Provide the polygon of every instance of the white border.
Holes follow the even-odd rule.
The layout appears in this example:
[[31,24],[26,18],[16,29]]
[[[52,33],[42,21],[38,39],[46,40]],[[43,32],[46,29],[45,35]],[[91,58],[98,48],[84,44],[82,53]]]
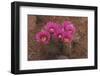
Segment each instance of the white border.
[[[70,9],[63,9],[51,8],[35,7],[29,7],[21,6],[20,9],[20,70],[38,69],[51,68],[55,68],[68,67],[72,67],[87,66],[93,66],[94,64],[94,11],[90,10],[92,11],[88,10],[78,10],[74,9],[76,10]],[[46,60],[42,61],[28,61],[27,58],[28,57],[27,54],[27,16],[28,14],[37,15],[51,15],[66,16],[83,16],[88,17],[88,58],[86,59],[73,59],[57,60],[50,60],[44,61]]]

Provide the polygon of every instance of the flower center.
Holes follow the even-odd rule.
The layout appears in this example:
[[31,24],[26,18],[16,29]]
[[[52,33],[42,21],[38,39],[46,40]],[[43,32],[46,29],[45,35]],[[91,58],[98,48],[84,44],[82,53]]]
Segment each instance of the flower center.
[[54,29],[52,28],[50,28],[50,32],[54,32]]
[[47,40],[47,38],[48,37],[44,36],[42,37],[41,38],[41,39],[43,42]]

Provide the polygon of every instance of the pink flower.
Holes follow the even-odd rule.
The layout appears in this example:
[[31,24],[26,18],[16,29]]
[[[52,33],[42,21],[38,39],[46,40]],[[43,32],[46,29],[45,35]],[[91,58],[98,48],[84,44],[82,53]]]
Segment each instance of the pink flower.
[[60,24],[57,28],[56,32],[54,33],[54,37],[57,39],[62,39],[63,37],[63,31],[64,33],[63,28]]
[[48,44],[50,40],[50,36],[49,32],[45,31],[41,31],[43,32],[38,32],[36,35],[36,41],[40,43]]
[[44,28],[45,30],[53,34],[56,32],[58,25],[57,23],[52,22],[48,22]]
[[63,37],[62,41],[65,43],[71,43],[73,39],[74,34],[73,36],[70,32],[65,32],[63,33]]
[[46,25],[42,30],[42,31],[37,33],[35,39],[36,37],[36,41],[43,44],[47,44],[51,41],[50,40],[52,41],[52,39],[59,41],[59,40],[65,43],[71,43],[73,39],[74,35],[76,31],[76,29],[74,25],[69,21],[64,21],[63,25],[58,24],[53,22],[48,22]]
[[63,26],[65,31],[71,33],[69,34],[74,34],[76,30],[75,26],[69,21],[64,21],[64,22]]

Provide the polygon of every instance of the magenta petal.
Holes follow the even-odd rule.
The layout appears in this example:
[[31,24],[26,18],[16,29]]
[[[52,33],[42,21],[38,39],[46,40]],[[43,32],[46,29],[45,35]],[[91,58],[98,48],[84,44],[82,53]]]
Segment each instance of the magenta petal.
[[68,32],[64,32],[63,38],[63,42],[67,43],[71,43],[73,39],[74,35],[72,35],[72,34]]
[[75,28],[74,24],[73,24],[69,21],[65,21],[63,25],[64,26],[64,30],[71,33],[72,34],[74,34],[76,32],[76,28]]
[[57,23],[52,22],[48,22],[44,28],[44,30],[45,30],[51,33],[55,33],[57,29],[58,25]]
[[57,39],[62,39],[63,37],[63,31],[64,33],[63,28],[60,24],[57,28],[56,32],[54,33],[54,37]]

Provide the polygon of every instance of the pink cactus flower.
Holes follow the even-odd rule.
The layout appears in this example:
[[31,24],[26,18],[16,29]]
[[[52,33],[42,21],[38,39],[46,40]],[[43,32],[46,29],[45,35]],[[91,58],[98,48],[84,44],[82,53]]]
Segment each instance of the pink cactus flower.
[[64,21],[63,25],[58,24],[53,22],[48,22],[46,25],[42,30],[42,31],[37,33],[35,39],[36,37],[36,41],[43,44],[49,44],[50,40],[51,38],[51,40],[54,39],[58,41],[61,41],[65,43],[71,43],[73,40],[74,35],[76,31],[76,29],[74,25],[69,21]]
[[58,25],[57,23],[52,22],[48,22],[44,28],[45,30],[53,34],[56,32]]
[[43,32],[38,32],[36,35],[36,41],[40,43],[47,44],[48,44],[50,40],[50,36],[49,32],[45,31],[41,31]]
[[71,43],[73,39],[74,35],[73,35],[69,32],[65,32],[63,33],[63,37],[62,41],[65,43]]
[[65,31],[62,30],[63,28],[60,24],[57,28],[56,32],[54,33],[54,37],[57,39],[62,39],[63,37],[63,32]]
[[76,30],[75,25],[74,27],[74,23],[73,25],[70,21],[64,21],[64,22],[63,26],[65,31],[71,33],[69,34],[74,34]]

